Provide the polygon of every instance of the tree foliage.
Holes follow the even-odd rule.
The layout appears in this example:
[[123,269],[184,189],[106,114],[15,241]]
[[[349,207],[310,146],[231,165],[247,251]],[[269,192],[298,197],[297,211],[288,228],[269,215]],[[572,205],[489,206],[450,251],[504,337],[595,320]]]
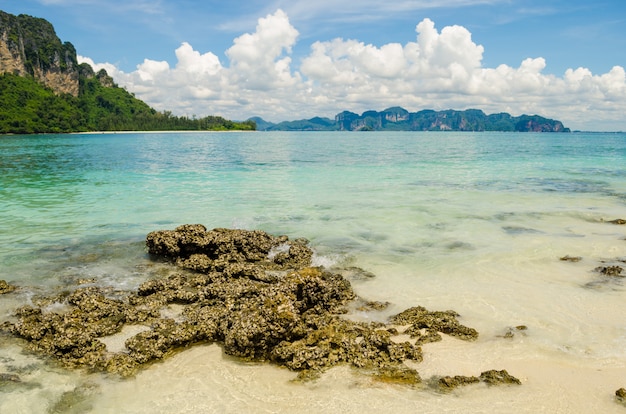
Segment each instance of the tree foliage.
[[[150,107],[127,91],[114,85],[103,86],[112,81],[105,72],[100,72],[94,76],[80,76],[78,98],[68,94],[58,95],[31,78],[5,73],[0,76],[0,133],[16,133],[20,134],[81,132],[94,131],[143,131],[176,130],[255,130],[256,124],[252,121],[234,122],[215,115],[196,119],[183,116],[175,116],[170,111],[159,112]],[[80,72],[89,74],[89,68],[82,67]]]

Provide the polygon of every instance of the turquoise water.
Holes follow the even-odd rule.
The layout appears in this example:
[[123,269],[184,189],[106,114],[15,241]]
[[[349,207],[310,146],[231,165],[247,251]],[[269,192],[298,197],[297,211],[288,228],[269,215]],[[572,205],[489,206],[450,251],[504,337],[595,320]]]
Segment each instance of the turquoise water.
[[[565,212],[600,215],[620,212],[597,210],[596,203],[613,202],[618,208],[626,202],[626,138],[619,134],[567,134],[563,135],[475,133],[425,133],[329,134],[301,133],[213,134],[126,134],[5,137],[0,140],[1,162],[1,259],[30,254],[51,244],[128,238],[141,239],[150,230],[190,222],[203,222],[209,227],[254,227],[330,242],[328,248],[368,249],[378,245],[373,239],[393,240],[401,233],[414,239],[435,224],[532,210],[538,214],[556,214]],[[593,204],[578,206],[578,200],[593,197]],[[561,203],[548,202],[556,197]],[[535,197],[536,205],[527,205]],[[407,231],[410,226],[419,234]]]
[[[152,133],[19,136],[0,137],[0,278],[23,287],[22,293],[0,296],[0,318],[10,318],[11,309],[37,292],[54,289],[81,277],[97,278],[103,284],[132,289],[145,278],[142,267],[149,262],[142,242],[149,231],[198,222],[210,227],[238,227],[308,238],[317,252],[317,265],[356,265],[377,275],[374,279],[351,281],[361,297],[392,302],[389,313],[419,304],[434,309],[456,309],[466,324],[479,330],[482,339],[459,353],[476,356],[471,361],[452,352],[457,344],[433,346],[433,363],[426,362],[417,370],[438,374],[442,368],[475,376],[495,363],[524,378],[520,390],[462,392],[460,398],[377,388],[373,395],[398,413],[421,409],[482,412],[506,396],[511,412],[542,412],[537,402],[539,396],[548,412],[588,412],[595,409],[618,410],[610,395],[619,387],[626,387],[626,333],[624,303],[626,292],[622,279],[604,280],[592,271],[598,264],[626,259],[626,228],[605,221],[626,217],[626,134],[412,133],[267,133]],[[254,367],[256,374],[212,351],[214,364],[221,363],[211,387],[235,390],[229,404],[200,386],[204,402],[187,406],[209,412],[236,412],[254,405],[252,412],[303,412],[324,393],[343,389],[341,404],[317,407],[363,413],[364,386],[355,387],[351,374],[340,373],[295,391],[280,374],[268,374],[269,367]],[[182,362],[168,362],[137,378],[128,396],[120,383],[104,382],[93,397],[92,412],[120,412],[134,401],[150,401],[151,412],[183,412],[176,396],[161,400],[154,393],[176,372],[191,363],[182,357]],[[36,406],[48,404],[86,379],[41,367],[31,375],[41,388],[10,391],[0,404],[0,412],[28,401]],[[0,372],[20,363],[19,349],[9,345],[0,352]],[[528,335],[503,343],[499,337],[507,326],[529,325]],[[274,383],[256,379],[238,388],[237,375],[277,375]],[[578,264],[558,261],[563,255],[584,257]],[[563,393],[571,393],[571,404],[564,400]],[[67,387],[58,387],[60,375]],[[277,398],[260,398],[269,392]],[[138,406],[126,412],[143,412]]]

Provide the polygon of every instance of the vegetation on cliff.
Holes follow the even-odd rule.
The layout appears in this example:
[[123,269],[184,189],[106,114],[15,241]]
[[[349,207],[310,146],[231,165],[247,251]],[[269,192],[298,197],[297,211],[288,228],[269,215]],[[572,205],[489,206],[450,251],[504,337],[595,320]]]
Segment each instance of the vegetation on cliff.
[[15,56],[19,56],[23,59],[23,63],[26,73],[36,77],[38,72],[51,70],[70,71],[77,66],[77,59],[75,47],[69,42],[62,43],[56,34],[52,24],[44,19],[34,17],[23,14],[16,16],[0,11],[0,28],[6,38],[8,50]]

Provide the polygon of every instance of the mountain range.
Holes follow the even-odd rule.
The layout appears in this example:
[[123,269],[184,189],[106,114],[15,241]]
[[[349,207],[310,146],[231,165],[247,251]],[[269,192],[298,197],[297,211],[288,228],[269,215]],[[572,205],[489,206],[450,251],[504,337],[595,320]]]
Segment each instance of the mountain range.
[[571,132],[559,121],[536,115],[529,115],[513,116],[507,113],[487,114],[478,109],[437,111],[431,110],[424,110],[417,112],[410,112],[401,107],[392,107],[381,111],[366,111],[360,115],[348,111],[344,111],[336,115],[334,119],[319,117],[308,119],[275,123],[268,122],[258,117],[251,118],[256,124],[257,130],[274,131],[500,131],[523,132]]

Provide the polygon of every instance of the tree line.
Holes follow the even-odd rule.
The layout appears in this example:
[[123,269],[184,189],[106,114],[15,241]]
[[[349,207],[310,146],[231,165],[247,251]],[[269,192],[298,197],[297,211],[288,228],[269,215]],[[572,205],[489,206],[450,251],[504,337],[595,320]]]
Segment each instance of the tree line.
[[80,72],[91,72],[93,76],[79,76],[79,93],[77,97],[67,94],[56,94],[32,78],[6,73],[0,75],[0,133],[30,134],[37,133],[59,133],[101,131],[149,131],[178,130],[256,130],[256,124],[252,121],[237,122],[225,119],[219,116],[208,116],[200,118],[173,115],[170,111],[159,112],[149,106],[124,89],[116,86],[103,70],[94,75],[91,67],[83,67]]

